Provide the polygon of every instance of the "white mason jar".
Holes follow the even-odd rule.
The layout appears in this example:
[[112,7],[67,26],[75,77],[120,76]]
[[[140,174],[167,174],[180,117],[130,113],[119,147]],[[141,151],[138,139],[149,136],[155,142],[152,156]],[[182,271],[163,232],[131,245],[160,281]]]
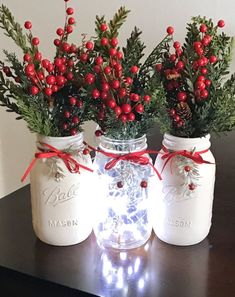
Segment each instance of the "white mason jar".
[[[102,247],[108,248],[125,249],[131,249],[142,245],[147,241],[151,234],[152,226],[149,217],[149,190],[150,192],[149,180],[152,173],[152,169],[150,165],[142,165],[137,162],[133,162],[126,160],[118,160],[111,169],[105,169],[106,165],[115,160],[115,156],[123,156],[130,153],[135,153],[143,151],[147,149],[146,136],[137,139],[125,140],[117,140],[102,136],[101,135],[99,148],[105,153],[98,152],[95,157],[93,165],[96,181],[96,185],[94,189],[94,194],[96,198],[94,221],[94,232],[96,236],[98,244]],[[143,156],[150,160],[148,155],[144,154]],[[104,154],[110,154],[110,156]]]
[[[161,240],[170,244],[185,246],[195,244],[201,242],[208,234],[211,226],[213,198],[214,194],[215,170],[215,160],[210,150],[210,135],[200,138],[184,138],[176,137],[165,133],[163,141],[163,147],[157,157],[155,164],[156,169],[160,172],[162,171],[162,181],[157,181],[157,185],[156,192],[153,198],[152,216],[153,224],[153,228],[156,234]],[[204,163],[200,164],[185,156],[183,150],[187,151],[186,155],[192,153],[197,159],[204,158],[202,159],[211,163],[211,164]],[[174,154],[172,158],[166,153]],[[178,154],[181,150],[182,154]]]
[[[92,173],[80,167],[79,170],[80,174],[70,172],[61,158],[54,157],[50,158],[37,159],[30,173],[30,182],[33,226],[35,233],[40,240],[51,245],[64,246],[76,244],[86,239],[92,231],[92,227],[90,205],[89,184]],[[47,152],[51,150],[42,143],[47,144],[63,152],[70,152],[72,156],[78,163],[90,168],[92,167],[91,158],[89,154],[84,155],[83,152],[84,147],[83,142],[83,134],[81,133],[74,136],[64,137],[46,137],[39,135],[37,137],[37,146],[40,152]]]

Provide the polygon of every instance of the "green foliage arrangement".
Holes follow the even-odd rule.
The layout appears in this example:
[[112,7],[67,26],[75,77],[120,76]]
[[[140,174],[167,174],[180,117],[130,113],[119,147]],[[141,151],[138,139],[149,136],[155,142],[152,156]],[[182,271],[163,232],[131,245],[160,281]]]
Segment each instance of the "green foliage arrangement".
[[55,56],[51,62],[43,57],[39,50],[40,39],[32,35],[32,22],[26,21],[24,26],[27,31],[24,33],[23,28],[15,20],[9,9],[3,5],[0,6],[0,26],[4,31],[5,35],[11,38],[22,50],[24,55],[23,61],[19,61],[14,53],[4,52],[7,61],[0,61],[0,105],[6,108],[7,112],[14,112],[18,115],[16,119],[22,119],[26,121],[30,131],[47,136],[63,136],[74,135],[81,130],[81,124],[88,119],[86,111],[87,107],[86,103],[81,101],[78,96],[79,88],[74,78],[74,58],[77,52],[77,46],[68,43],[68,37],[73,32],[75,21],[73,16],[74,12],[73,8],[68,7],[66,0],[65,5],[66,16],[63,28],[58,28],[56,32],[57,38],[53,41],[56,48]]
[[97,136],[104,135],[117,139],[131,139],[141,137],[153,124],[157,113],[156,104],[157,97],[165,96],[163,88],[160,83],[154,86],[155,97],[151,97],[153,89],[151,85],[152,79],[155,75],[155,65],[161,56],[162,51],[171,37],[168,34],[163,40],[143,62],[145,44],[140,40],[141,32],[136,26],[132,32],[124,48],[120,49],[118,37],[119,30],[125,21],[129,12],[125,7],[121,7],[110,22],[106,22],[105,17],[96,17],[96,35],[92,41],[84,41],[83,46],[79,48],[76,66],[79,70],[77,74],[77,80],[81,82],[80,96],[89,102],[90,106],[90,118],[97,122],[100,128],[96,133]]
[[[201,16],[192,18],[192,22],[187,25],[187,33],[185,41],[182,47],[179,42],[173,40],[173,27],[170,31],[171,39],[161,53],[161,58],[156,66],[157,70],[155,76],[152,80],[156,87],[161,82],[166,93],[166,98],[159,97],[157,110],[159,115],[156,118],[162,131],[181,137],[201,137],[209,133],[218,133],[232,130],[235,125],[235,77],[234,73],[229,79],[227,79],[230,62],[233,39],[219,32],[225,24],[223,20],[218,21],[217,25],[214,25],[211,19],[207,19]],[[172,54],[172,48],[175,50]]]

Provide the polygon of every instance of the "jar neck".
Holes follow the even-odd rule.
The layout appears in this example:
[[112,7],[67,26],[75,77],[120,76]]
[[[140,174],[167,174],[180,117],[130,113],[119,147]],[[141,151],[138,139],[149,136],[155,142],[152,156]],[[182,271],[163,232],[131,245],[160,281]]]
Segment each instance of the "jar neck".
[[107,152],[118,153],[116,152],[123,153],[128,153],[133,152],[146,150],[147,146],[147,142],[146,135],[144,135],[141,137],[136,139],[122,140],[118,140],[110,138],[103,136],[100,137],[100,141],[99,148]]
[[49,150],[48,147],[42,145],[41,143],[44,143],[54,147],[55,148],[62,151],[70,149],[73,150],[82,150],[84,145],[83,144],[83,133],[80,133],[73,136],[59,137],[54,137],[39,135],[37,135],[37,140],[36,144],[39,149],[48,150]]
[[184,138],[173,136],[169,134],[164,134],[163,144],[167,149],[175,151],[182,150],[193,151],[191,150],[200,151],[205,150],[210,148],[211,145],[210,140],[210,134],[207,134],[206,136],[198,138]]

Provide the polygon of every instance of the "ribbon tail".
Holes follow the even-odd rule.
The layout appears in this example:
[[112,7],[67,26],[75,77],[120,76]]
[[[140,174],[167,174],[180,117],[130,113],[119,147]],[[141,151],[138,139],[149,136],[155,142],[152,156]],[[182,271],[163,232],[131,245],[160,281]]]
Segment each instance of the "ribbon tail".
[[30,165],[29,165],[21,179],[21,183],[22,181],[23,183],[29,174],[35,163],[37,159],[35,158],[31,161]]
[[93,170],[92,169],[81,164],[79,164],[80,167],[88,171],[93,172]]
[[149,162],[148,164],[152,167],[154,171],[157,175],[160,181],[161,179],[162,181],[162,178],[160,174],[153,164]]

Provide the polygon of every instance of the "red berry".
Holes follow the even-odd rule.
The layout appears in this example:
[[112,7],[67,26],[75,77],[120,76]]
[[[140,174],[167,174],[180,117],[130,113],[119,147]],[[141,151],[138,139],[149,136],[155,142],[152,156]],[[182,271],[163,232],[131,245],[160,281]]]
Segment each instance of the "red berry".
[[176,113],[175,109],[170,109],[170,111],[169,112],[172,117],[176,114]]
[[95,76],[91,73],[87,73],[89,74],[86,74],[85,78],[85,82],[89,85],[93,84],[95,81]]
[[51,75],[48,75],[46,78],[46,80],[47,84],[52,85],[56,83],[56,81],[55,76]]
[[144,95],[143,99],[145,103],[149,103],[151,101],[151,97],[148,95]]
[[198,41],[195,41],[193,44],[194,49],[197,50],[197,49],[202,47],[202,43]]
[[66,12],[68,15],[72,15],[74,13],[74,9],[70,7],[68,7],[66,11]]
[[31,29],[32,27],[32,23],[30,21],[26,21],[24,24],[24,27],[27,29]]
[[135,93],[131,93],[130,96],[130,100],[134,102],[138,102],[140,100],[140,96],[139,95]]
[[203,46],[208,46],[210,42],[208,38],[204,37],[201,42],[202,42]]
[[123,113],[126,114],[130,113],[131,111],[131,105],[126,103],[122,105],[121,108]]
[[75,116],[72,118],[72,123],[74,124],[78,124],[80,121],[79,117]]
[[176,69],[179,70],[185,69],[184,68],[184,63],[182,61],[178,61],[176,65]]
[[101,56],[97,56],[99,57],[96,57],[95,62],[97,65],[101,65],[103,62],[103,58]]
[[200,91],[205,89],[206,86],[205,85],[203,81],[197,81],[196,84],[196,88],[200,90]]
[[85,47],[89,50],[92,50],[94,46],[93,42],[89,41],[88,41],[85,46],[87,46]]
[[118,116],[122,113],[122,109],[118,106],[117,105],[114,109],[114,111],[116,115],[117,116]]
[[[11,71],[10,67],[6,66],[3,67],[3,72],[6,74],[11,73]],[[33,67],[33,69],[34,69],[34,68]]]
[[197,81],[201,81],[204,82],[205,80],[205,76],[201,75],[199,75],[197,79]]
[[123,57],[123,53],[121,51],[117,51],[116,56],[118,60],[121,60]]
[[162,64],[160,63],[159,63],[155,65],[156,70],[159,72],[161,72],[162,68]]
[[178,100],[181,102],[183,102],[187,100],[187,94],[184,92],[179,92],[177,95]]
[[219,20],[217,24],[219,28],[220,27],[221,28],[225,26],[225,24],[224,20]]
[[72,53],[76,53],[77,52],[77,48],[76,45],[72,44],[70,47],[69,52]]
[[66,110],[65,112],[64,110],[64,114],[65,118],[70,118],[71,114],[70,112]]
[[117,38],[113,38],[110,40],[110,44],[112,47],[116,47],[118,44],[118,39]]
[[85,155],[88,155],[90,153],[89,149],[85,148],[83,151],[84,156]]
[[136,112],[141,114],[142,113],[144,112],[144,106],[142,104],[138,104],[135,108],[135,110]]
[[207,79],[205,80],[205,84],[208,88],[211,84],[211,80]]
[[64,34],[64,30],[62,28],[58,28],[56,31],[56,32],[58,36],[62,36]]
[[123,182],[122,181],[118,181],[117,184],[118,189],[119,188],[123,188]]
[[70,58],[67,62],[67,66],[71,68],[74,66],[74,61],[71,59]]
[[75,106],[77,102],[76,98],[74,97],[70,97],[69,100],[70,105]]
[[65,84],[66,80],[64,76],[63,75],[59,75],[57,76],[56,77],[56,82],[58,86],[63,86]]
[[31,55],[28,53],[27,52],[24,56],[24,61],[27,62],[31,61]]
[[62,50],[67,53],[68,51],[69,53],[70,47],[70,46],[67,42],[63,42],[62,45]]
[[87,62],[88,58],[89,57],[87,53],[82,53],[80,56],[80,60],[83,62]]
[[120,82],[117,80],[113,80],[111,84],[113,89],[118,89],[120,86]]
[[102,40],[100,41],[102,46],[107,46],[108,44],[109,43],[107,38],[104,37],[100,39]]
[[175,54],[171,54],[169,58],[171,62],[172,62],[176,61],[176,57],[177,58]]
[[99,98],[100,97],[100,93],[98,89],[93,89],[92,93],[92,97],[95,99]]
[[107,92],[109,89],[110,88],[108,83],[104,83],[101,85],[102,91],[103,91]]
[[108,107],[110,107],[112,109],[114,109],[117,105],[115,99],[110,99],[110,101],[109,99],[107,103]]
[[77,134],[77,129],[74,128],[70,130],[70,135],[73,136]]
[[202,48],[198,48],[197,50],[196,48],[196,53],[200,56],[201,56],[205,53],[204,52]]
[[207,68],[201,68],[200,72],[202,73],[200,74],[206,75],[208,72]]
[[47,87],[44,89],[44,91],[47,96],[51,96],[53,92],[51,88]]
[[124,88],[120,88],[119,93],[119,97],[122,98],[126,96],[126,89]]
[[211,64],[213,64],[217,62],[217,57],[213,55],[211,56],[210,56],[209,60]]
[[62,128],[64,129],[62,130],[67,130],[68,128],[68,124],[67,123],[63,123]]
[[123,124],[124,123],[125,124],[127,120],[127,116],[125,114],[121,114],[119,117]]
[[95,136],[98,137],[102,136],[103,134],[101,130],[96,130],[95,132]]
[[61,73],[65,73],[67,69],[65,65],[60,65],[58,68],[59,72]]
[[139,70],[139,68],[138,67],[134,65],[135,66],[130,67],[132,68],[130,69],[133,74],[136,74]]
[[126,79],[125,80],[127,85],[131,85],[133,82],[132,78],[130,77],[126,77]]
[[135,120],[135,114],[131,112],[131,114],[130,112],[127,116],[128,121],[132,122],[133,121]]
[[59,89],[60,88],[56,85],[52,85],[51,90],[52,88],[53,93],[57,92]]
[[32,44],[35,46],[37,46],[40,42],[39,38],[35,37],[32,39]]
[[102,91],[100,97],[102,98],[100,99],[106,100],[108,97],[108,93],[104,91]]
[[69,34],[73,32],[73,27],[70,25],[69,24],[66,28],[67,33]]
[[205,35],[204,38],[208,39],[209,44],[212,40],[212,37],[209,35]]
[[147,185],[147,181],[141,181],[140,186],[143,188],[147,188],[148,184]]
[[202,89],[204,90],[201,90],[200,94],[201,98],[206,99],[208,97],[209,93],[206,89]]
[[184,168],[185,171],[187,172],[191,171],[191,167],[188,165],[187,164]]
[[177,49],[181,47],[181,46],[180,42],[176,41],[175,41],[173,45],[174,48]]
[[34,95],[38,94],[39,90],[38,87],[34,86],[33,85],[30,89],[30,93],[33,95]]
[[175,114],[174,119],[177,123],[178,121],[179,123],[180,119],[179,115]]
[[27,76],[30,76],[34,75],[35,71],[35,69],[34,64],[28,64],[25,68],[25,72]]
[[117,51],[116,50],[115,48],[110,48],[109,51],[110,56],[112,57],[116,56]]
[[76,105],[78,108],[82,108],[83,106],[83,102],[84,101],[81,100],[77,101]]
[[72,17],[71,16],[68,20],[68,24],[72,25],[75,24],[75,19]]
[[178,129],[179,128],[182,127],[185,123],[183,120],[179,120],[177,124]]
[[190,188],[188,189],[192,191],[195,190],[196,186],[195,184],[191,183],[187,186]]
[[166,31],[167,31],[168,34],[171,35],[174,33],[174,28],[170,26],[169,26]]
[[59,39],[55,39],[54,41],[54,45],[58,47],[60,44],[60,40]]
[[103,32],[105,32],[108,28],[108,27],[106,23],[102,23],[100,26],[100,30]]
[[73,80],[74,76],[72,72],[68,72],[67,74],[66,72],[66,77],[68,81],[69,79],[69,81]]
[[41,62],[43,67],[46,68],[49,66],[50,62],[49,60],[45,59],[43,59],[42,62]]
[[110,66],[106,66],[104,69],[104,73],[107,75],[109,75],[111,72],[111,67]]
[[200,32],[205,33],[207,30],[207,26],[205,24],[201,24],[200,28]]

